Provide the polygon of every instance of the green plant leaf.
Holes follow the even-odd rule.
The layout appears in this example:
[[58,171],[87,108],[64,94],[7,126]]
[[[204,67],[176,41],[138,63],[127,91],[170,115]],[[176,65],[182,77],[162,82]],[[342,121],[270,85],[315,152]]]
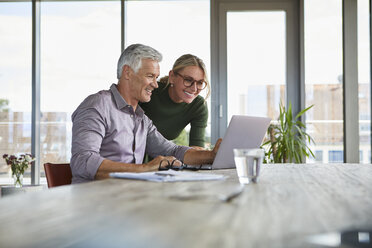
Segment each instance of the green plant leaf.
[[308,144],[314,143],[313,139],[306,131],[306,125],[302,122],[298,118],[315,105],[312,105],[302,110],[297,115],[293,120],[292,105],[290,102],[287,109],[281,101],[279,107],[278,123],[270,126],[272,133],[273,140],[267,141],[263,144],[267,146],[266,161],[270,161],[275,163],[294,162],[299,163],[303,162],[304,158],[311,156],[315,157]]
[[301,116],[307,111],[313,107],[314,105],[314,104],[302,110],[296,115],[295,119],[297,119]]

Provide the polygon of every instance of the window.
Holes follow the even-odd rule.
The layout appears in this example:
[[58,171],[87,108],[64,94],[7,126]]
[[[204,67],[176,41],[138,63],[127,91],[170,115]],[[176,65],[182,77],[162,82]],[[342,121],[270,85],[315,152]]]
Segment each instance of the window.
[[[285,103],[286,67],[286,14],[284,10],[272,11],[264,10],[266,11],[235,11],[227,12],[227,63],[228,95],[228,122],[234,114],[260,116],[267,116],[277,120],[279,113],[279,104],[281,100],[284,105]],[[236,28],[240,26],[244,27],[244,29]]]
[[359,160],[361,164],[363,161],[363,152],[361,149],[359,152]]
[[[41,135],[41,165],[45,162],[66,162],[70,161],[71,139],[71,114],[85,97],[102,89],[108,89],[112,83],[116,83],[116,65],[121,49],[121,7],[118,1],[41,1],[41,7]],[[228,116],[238,113],[269,116],[275,120],[279,101],[286,98],[286,73],[290,67],[287,44],[289,30],[288,19],[293,14],[278,8],[258,9],[239,3],[237,10],[226,10],[227,46],[227,62],[229,87],[225,91],[229,100]],[[308,131],[315,140],[312,150],[316,152],[316,158],[307,162],[343,162],[343,151],[342,46],[342,0],[304,0],[305,41],[305,106],[315,105],[306,114]],[[0,1],[0,155],[31,152],[31,104],[32,34],[31,1]],[[125,0],[125,45],[140,42],[154,47],[164,54],[164,59],[161,65],[161,76],[167,75],[177,57],[185,53],[192,53],[203,59],[210,71],[210,11],[214,13],[221,6],[215,5],[211,11],[209,0]],[[362,163],[371,163],[371,138],[370,53],[369,0],[358,0],[358,53],[360,156]],[[235,73],[244,70],[233,58],[244,54],[251,70],[249,75]],[[0,180],[10,181],[9,167],[0,158]],[[248,47],[243,51],[234,51],[235,45]],[[30,169],[25,172],[25,184],[30,178]],[[209,121],[206,133],[208,141],[211,131]],[[245,32],[241,32],[240,27],[244,22]],[[245,85],[239,78],[247,78]],[[207,107],[212,108],[209,97]],[[221,0],[226,5],[229,0]],[[221,103],[213,102],[215,107]],[[259,60],[250,60],[255,56]],[[271,73],[262,73],[263,69]],[[218,22],[219,16],[213,17]]]
[[315,156],[315,161],[319,162],[323,162],[323,151],[321,150],[317,150],[317,152],[316,150],[314,154]]
[[[358,69],[359,91],[359,145],[361,150],[368,151],[371,149],[371,117],[370,115],[371,111],[370,84],[371,86],[370,77],[370,43],[369,35],[370,37],[369,28],[369,0],[358,0]],[[372,163],[369,157],[365,160],[363,160],[363,156],[361,156],[360,163]]]
[[[323,1],[321,0],[305,0],[304,12],[305,16],[305,101],[306,107],[315,104],[306,114],[306,124],[308,128],[308,132],[314,140],[313,150],[326,150],[343,149],[343,96],[342,75],[343,71],[342,36],[342,1],[336,0]],[[338,162],[343,162],[343,157],[338,157],[340,150],[334,153],[330,151],[330,154],[338,154],[333,157],[339,159]]]
[[331,150],[328,152],[329,162],[330,163],[342,163],[343,161],[343,151],[337,150]]
[[[31,35],[32,22],[31,13],[31,2],[0,2],[0,68],[0,84],[1,88],[0,95],[0,173],[0,184],[5,183],[9,183],[11,173],[9,167],[2,158],[3,154],[31,153],[31,100],[32,96],[31,63],[32,58]],[[24,175],[26,183],[30,178],[30,167]]]
[[42,2],[41,11],[41,119],[41,165],[46,162],[69,162],[71,154],[71,114],[86,97],[103,89],[109,89],[112,83],[116,83],[116,68],[121,49],[120,40],[120,2],[97,1],[93,2]]
[[[125,46],[135,43],[140,43],[151,46],[163,54],[163,60],[160,64],[160,77],[166,76],[172,68],[173,64],[177,58],[184,54],[190,53],[197,56],[203,60],[207,68],[209,81],[210,79],[210,0],[191,0],[170,1],[166,0],[156,1],[148,0],[150,1],[126,1],[126,29]],[[209,119],[206,131],[206,141],[210,140],[210,97],[207,101],[209,112]],[[205,96],[206,90],[203,90],[200,95]]]

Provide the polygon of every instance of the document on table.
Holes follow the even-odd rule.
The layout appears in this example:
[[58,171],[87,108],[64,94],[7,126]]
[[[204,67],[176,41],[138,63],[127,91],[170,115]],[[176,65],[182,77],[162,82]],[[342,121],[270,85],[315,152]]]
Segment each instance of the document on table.
[[192,172],[179,171],[171,170],[165,171],[148,172],[140,173],[134,173],[118,172],[110,173],[110,177],[117,178],[129,179],[142,180],[158,182],[167,182],[190,181],[195,181],[218,180],[224,180],[226,177],[223,175]]

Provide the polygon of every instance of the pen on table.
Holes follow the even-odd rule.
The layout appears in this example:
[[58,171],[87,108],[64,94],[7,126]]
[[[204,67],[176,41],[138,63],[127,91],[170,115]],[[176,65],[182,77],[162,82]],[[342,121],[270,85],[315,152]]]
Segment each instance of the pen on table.
[[170,173],[165,173],[155,172],[155,175],[164,176],[164,177],[169,176],[174,177],[172,176],[176,176]]

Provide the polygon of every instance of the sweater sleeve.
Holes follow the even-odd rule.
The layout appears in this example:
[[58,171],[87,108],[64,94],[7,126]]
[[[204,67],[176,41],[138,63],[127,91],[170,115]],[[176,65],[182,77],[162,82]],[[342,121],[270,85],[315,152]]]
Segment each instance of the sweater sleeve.
[[197,146],[204,147],[205,145],[205,130],[207,126],[208,116],[208,110],[207,105],[204,101],[204,98],[198,107],[195,112],[195,117],[191,120],[190,124],[191,126],[189,138],[189,146]]

